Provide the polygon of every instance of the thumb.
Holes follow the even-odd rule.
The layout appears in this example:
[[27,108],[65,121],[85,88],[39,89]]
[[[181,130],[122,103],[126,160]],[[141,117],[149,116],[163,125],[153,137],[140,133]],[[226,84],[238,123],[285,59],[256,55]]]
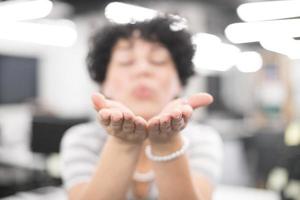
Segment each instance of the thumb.
[[91,98],[92,98],[93,105],[96,111],[98,111],[103,108],[107,107],[107,104],[105,96],[97,92],[94,93],[94,95],[93,93]]
[[188,102],[193,109],[196,109],[200,107],[206,106],[212,103],[213,102],[213,98],[210,94],[206,93],[198,93],[193,95],[188,98]]

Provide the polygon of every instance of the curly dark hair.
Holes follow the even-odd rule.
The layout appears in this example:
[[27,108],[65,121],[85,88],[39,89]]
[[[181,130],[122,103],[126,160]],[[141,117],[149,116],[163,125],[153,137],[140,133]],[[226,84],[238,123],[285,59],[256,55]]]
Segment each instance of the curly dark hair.
[[90,50],[87,57],[87,63],[89,74],[94,81],[101,84],[105,80],[108,64],[110,60],[112,50],[117,41],[122,38],[127,39],[132,38],[134,31],[138,30],[142,39],[152,42],[158,42],[167,48],[170,53],[175,64],[182,85],[185,86],[188,78],[194,74],[194,67],[192,60],[195,50],[195,49],[191,41],[191,35],[186,29],[174,30],[171,27],[176,23],[178,23],[178,19],[172,18],[168,16],[161,16],[150,20],[141,22],[119,25],[121,24],[111,24],[104,27],[91,38]]

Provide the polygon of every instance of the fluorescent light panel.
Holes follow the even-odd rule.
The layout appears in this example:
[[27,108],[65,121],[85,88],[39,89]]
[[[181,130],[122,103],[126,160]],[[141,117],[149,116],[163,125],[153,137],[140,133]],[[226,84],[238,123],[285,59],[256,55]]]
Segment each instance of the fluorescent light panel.
[[265,49],[282,54],[286,55],[287,56],[291,59],[300,59],[300,41],[292,38],[277,38],[276,40],[268,39],[262,40],[260,43]]
[[263,62],[263,60],[260,54],[254,51],[244,51],[246,52],[241,52],[238,57],[236,62],[236,66],[239,71],[247,73],[251,72],[255,72],[262,68]]
[[128,4],[119,2],[111,2],[106,6],[105,11],[105,17],[114,22],[123,24],[128,23],[139,21],[142,21],[153,18],[158,15],[158,12],[154,10],[138,6]]
[[198,33],[194,35],[193,34],[192,41],[193,43],[200,46],[199,47],[200,49],[202,45],[203,46],[207,47],[213,45],[213,46],[218,45],[221,43],[221,39],[217,36],[212,34],[206,33]]
[[283,20],[265,21],[259,22],[239,23],[235,23],[230,25],[226,27],[225,32],[226,37],[233,43],[245,43],[261,41],[261,40],[273,38],[274,40],[279,37],[291,38],[296,37],[300,37],[300,19],[289,19],[287,20]]
[[35,19],[42,18],[46,16],[51,12],[53,5],[52,1],[46,0],[30,0],[26,1],[22,0],[20,1],[15,0],[13,1],[4,2],[0,3],[0,22],[3,21],[11,21],[30,20]]
[[229,70],[236,63],[236,59],[240,51],[236,46],[228,44],[222,43],[221,39],[214,35],[206,33],[198,33],[193,36],[192,40],[196,47],[196,51],[193,60],[197,70],[202,71],[202,70],[225,71]]
[[197,70],[201,73],[208,71],[226,71],[235,66],[242,72],[248,73],[249,72],[255,72],[259,70],[262,66],[262,58],[260,54],[254,51],[241,52],[240,49],[233,45],[227,44],[222,42],[220,38],[215,35],[206,33],[196,33],[192,38],[192,42],[197,46],[196,51],[193,60]]
[[289,18],[299,17],[300,15],[300,1],[298,0],[286,0],[284,1],[271,1],[259,2],[247,3],[240,5],[237,9],[238,16],[244,21],[250,22],[251,21],[256,21],[271,20]]
[[[160,15],[164,15],[164,13],[151,9],[134,5],[125,3],[117,2],[110,2],[105,8],[105,17],[111,21],[117,23],[122,24],[140,22],[152,19]],[[174,31],[183,30],[181,29],[186,29],[187,27],[186,19],[178,15],[168,14],[168,16],[174,19],[174,23],[170,25],[170,29]]]

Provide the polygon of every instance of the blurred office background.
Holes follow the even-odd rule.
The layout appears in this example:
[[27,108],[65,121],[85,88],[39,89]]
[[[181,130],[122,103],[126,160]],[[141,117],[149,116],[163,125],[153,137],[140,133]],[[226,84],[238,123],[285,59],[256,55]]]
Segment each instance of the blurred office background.
[[2,1],[0,3],[0,198],[11,199],[66,199],[61,183],[58,163],[59,159],[59,142],[65,130],[74,125],[92,120],[96,117],[91,105],[90,95],[99,88],[89,78],[85,65],[85,59],[88,48],[88,39],[94,31],[111,21],[122,23],[138,21],[154,16],[160,12],[169,12],[182,16],[182,23],[174,28],[188,28],[194,34],[193,41],[198,48],[194,60],[197,72],[188,85],[185,95],[204,90],[214,95],[216,101],[207,108],[197,111],[193,117],[196,122],[209,124],[218,130],[224,141],[224,163],[223,177],[214,197],[215,200],[253,199],[276,200],[283,199],[300,200],[300,39],[300,0],[295,0],[262,2],[254,0],[189,0],[185,1],[173,0],[137,0],[120,3],[107,0],[66,0],[62,1],[32,0],[16,1],[10,0]]

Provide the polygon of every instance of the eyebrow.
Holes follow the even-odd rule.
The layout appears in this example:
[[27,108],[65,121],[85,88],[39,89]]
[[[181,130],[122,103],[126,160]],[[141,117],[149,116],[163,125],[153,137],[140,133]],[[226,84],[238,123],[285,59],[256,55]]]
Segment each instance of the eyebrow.
[[152,49],[160,49],[167,50],[167,48],[163,45],[159,43],[153,43],[151,50]]
[[[124,39],[124,40],[120,42],[115,46],[115,50],[120,51],[131,51],[134,47],[134,41],[130,40],[128,40]],[[162,50],[168,52],[169,52],[167,48],[162,44],[158,42],[149,42],[151,45],[150,49],[150,53],[152,53],[158,50]]]
[[122,43],[120,45],[120,43],[117,45],[115,46],[118,48],[126,48],[134,46],[133,45],[129,43],[124,43],[126,42]]
[[151,54],[153,52],[160,51],[167,52],[165,53],[170,54],[169,50],[162,45],[157,45],[159,46],[153,46],[151,49]]

